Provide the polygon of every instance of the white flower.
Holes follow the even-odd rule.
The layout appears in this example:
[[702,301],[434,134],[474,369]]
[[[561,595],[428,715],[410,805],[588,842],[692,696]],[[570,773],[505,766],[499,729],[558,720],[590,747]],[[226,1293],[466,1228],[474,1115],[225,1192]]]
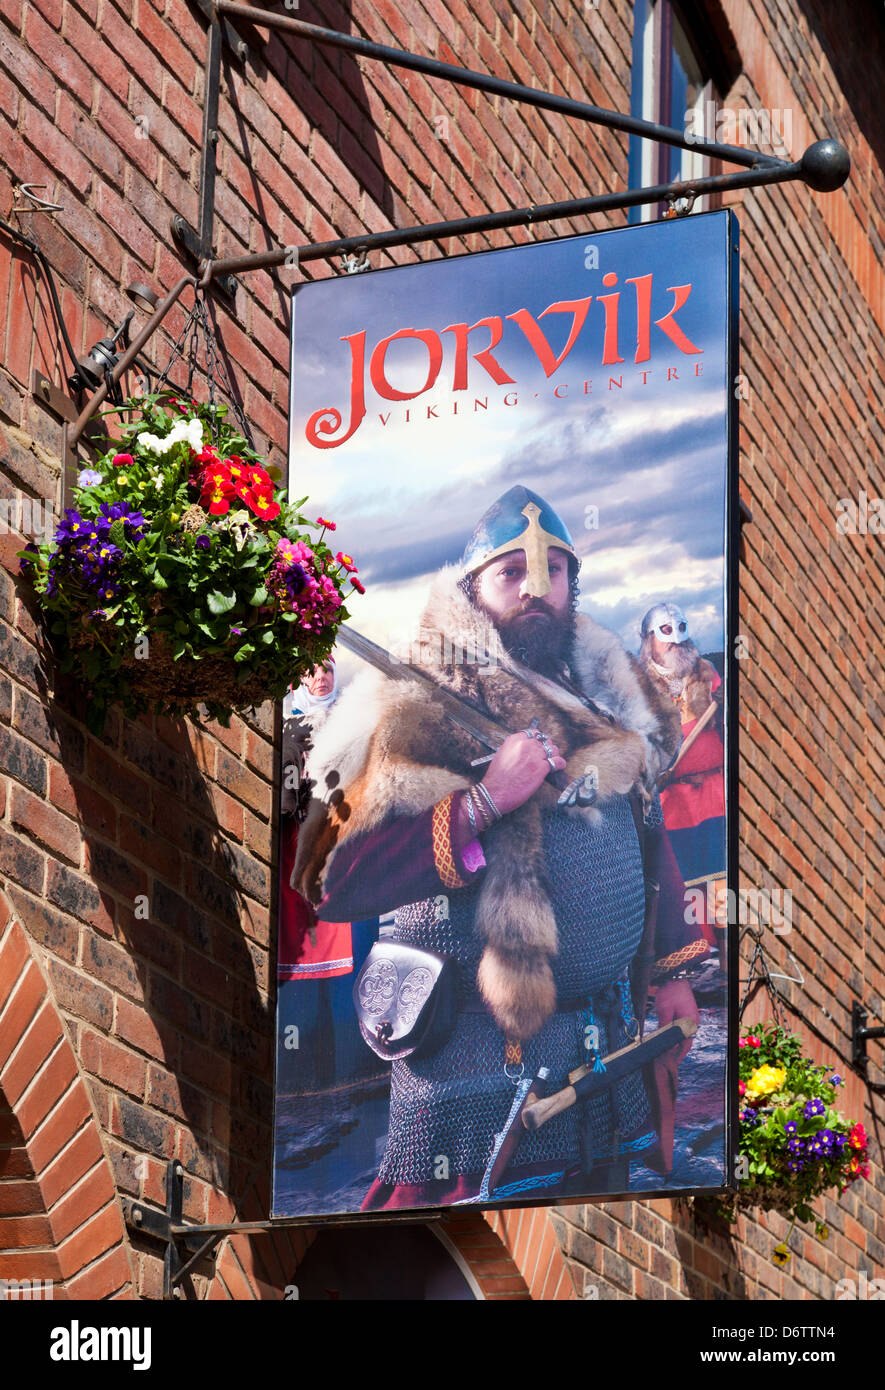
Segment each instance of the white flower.
[[203,446],[203,424],[197,417],[186,420],[182,419],[176,421],[169,433],[164,438],[150,433],[145,433],[139,436],[139,443],[158,455],[166,454],[179,442],[186,441],[195,452],[199,452]]
[[200,452],[203,446],[203,426],[201,421],[197,418],[192,418],[186,422],[187,436],[191,447],[196,452]]

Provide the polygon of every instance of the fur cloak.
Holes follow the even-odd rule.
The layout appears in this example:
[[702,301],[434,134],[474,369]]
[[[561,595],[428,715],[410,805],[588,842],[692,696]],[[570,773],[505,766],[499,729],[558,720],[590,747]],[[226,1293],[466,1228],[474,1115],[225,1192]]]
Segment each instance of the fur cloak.
[[694,666],[683,678],[677,694],[671,688],[671,681],[678,686],[678,678],[669,676],[650,659],[643,660],[640,654],[640,664],[662,700],[672,700],[679,712],[682,724],[698,718],[705,713],[713,697],[712,692],[718,674],[711,662],[698,654]]
[[[421,624],[421,670],[495,720],[509,733],[525,729],[534,717],[565,759],[569,780],[597,769],[597,804],[637,787],[648,804],[657,775],[670,764],[680,741],[679,717],[671,701],[661,696],[615,634],[580,614],[570,680],[612,720],[588,709],[575,694],[518,662],[504,650],[489,617],[475,606],[458,586],[459,571],[448,567],[436,580]],[[487,751],[448,718],[421,683],[390,678],[371,669],[349,684],[314,740],[309,759],[314,795],[301,832],[294,878],[300,892],[315,904],[323,897],[325,876],[338,848],[351,837],[372,830],[393,816],[415,816],[478,779],[469,761]],[[476,982],[498,1025],[511,1037],[531,1038],[556,1006],[551,960],[557,951],[557,927],[544,886],[541,809],[555,804],[557,792],[546,782],[528,802],[502,819],[483,836],[487,868],[478,900],[474,927],[485,944]],[[593,818],[599,813],[591,806],[566,812]]]

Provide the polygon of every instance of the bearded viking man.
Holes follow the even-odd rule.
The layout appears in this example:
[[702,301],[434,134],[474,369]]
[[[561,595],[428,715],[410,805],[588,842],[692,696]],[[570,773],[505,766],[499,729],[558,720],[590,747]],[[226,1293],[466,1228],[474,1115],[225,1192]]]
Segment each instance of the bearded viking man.
[[644,931],[647,874],[662,885],[655,952],[658,1026],[698,1012],[679,967],[708,948],[684,919],[681,881],[664,829],[654,779],[671,762],[679,743],[679,718],[615,635],[577,611],[579,557],[563,521],[541,496],[515,485],[479,519],[458,566],[445,567],[435,582],[421,622],[422,671],[502,729],[502,741],[490,759],[471,732],[448,717],[428,682],[409,683],[370,670],[351,683],[315,740],[310,762],[314,786],[295,870],[299,888],[326,921],[394,913],[393,941],[436,952],[454,964],[458,980],[451,1031],[430,1053],[418,1052],[392,1061],[389,1130],[381,1165],[363,1209],[423,1206],[525,1194],[628,1192],[630,1157],[669,1169],[656,1146],[655,1105],[641,1068],[522,1137],[503,1184],[483,1194],[482,1180],[521,1076],[548,1068],[550,1091],[567,1086],[569,1071],[631,1043],[639,1030],[629,977]]

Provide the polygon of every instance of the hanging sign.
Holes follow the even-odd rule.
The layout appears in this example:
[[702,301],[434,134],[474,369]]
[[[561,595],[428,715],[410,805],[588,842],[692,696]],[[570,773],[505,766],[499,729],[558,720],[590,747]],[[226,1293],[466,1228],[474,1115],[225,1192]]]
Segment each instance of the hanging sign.
[[737,229],[732,213],[722,212],[302,284],[293,294],[289,494],[345,537],[364,595],[353,594],[334,655],[286,699],[281,784],[277,1066],[273,1216],[302,1217],[696,1192],[731,1184],[734,1119],[729,1078],[730,876],[734,871],[733,720]]

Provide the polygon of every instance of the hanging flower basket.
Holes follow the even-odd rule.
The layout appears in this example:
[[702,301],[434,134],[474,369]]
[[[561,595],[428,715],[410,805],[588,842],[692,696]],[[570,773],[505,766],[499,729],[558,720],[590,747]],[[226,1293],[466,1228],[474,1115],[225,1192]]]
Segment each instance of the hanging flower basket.
[[338,626],[349,616],[344,606],[345,588],[364,592],[351,556],[332,552],[325,539],[334,522],[307,519],[277,484],[279,477],[226,421],[224,405],[201,405],[165,391],[127,403],[131,421],[122,428],[122,442],[79,475],[72,503],[51,539],[21,551],[22,569],[31,579],[63,671],[72,673],[89,691],[89,727],[101,731],[109,705],[119,701],[129,716],[151,711],[172,716],[197,715],[204,705],[210,717],[227,722],[232,711],[280,697],[332,651]]
[[[758,1207],[779,1212],[793,1223],[814,1221],[816,1233],[826,1239],[827,1227],[815,1217],[810,1202],[832,1187],[842,1194],[851,1183],[869,1176],[866,1133],[862,1124],[847,1121],[835,1106],[843,1079],[829,1067],[817,1065],[803,1054],[802,1040],[779,1025],[768,1023],[760,1031],[746,1031],[739,1040],[740,1154],[743,1173],[738,1192],[719,1206],[721,1213],[733,1222],[740,1211]],[[785,1241],[774,1249],[775,1263],[785,1264],[790,1257]]]

